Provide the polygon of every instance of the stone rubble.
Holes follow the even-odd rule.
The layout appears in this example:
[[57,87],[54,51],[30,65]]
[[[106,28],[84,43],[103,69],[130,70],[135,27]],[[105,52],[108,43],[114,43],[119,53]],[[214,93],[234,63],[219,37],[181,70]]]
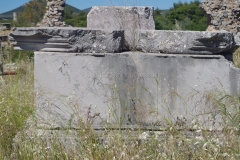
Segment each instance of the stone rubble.
[[68,26],[63,21],[64,17],[64,13],[65,1],[67,0],[47,0],[47,3],[46,12],[43,19],[40,23],[37,24],[38,27],[63,27]]
[[229,31],[235,34],[239,31],[240,27],[239,28],[240,22],[240,0],[203,0],[203,1],[200,6],[204,11],[206,14],[208,18],[208,26],[207,31],[220,30],[224,30]]

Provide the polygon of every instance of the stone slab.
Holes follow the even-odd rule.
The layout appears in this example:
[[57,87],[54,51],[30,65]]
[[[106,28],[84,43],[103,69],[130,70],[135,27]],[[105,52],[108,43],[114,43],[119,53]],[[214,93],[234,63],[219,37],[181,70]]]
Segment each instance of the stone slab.
[[238,95],[240,92],[240,69],[234,68],[230,62],[220,55],[186,55],[158,54],[135,52],[97,54],[81,53],[67,53],[35,52],[35,66],[34,70],[36,95],[35,100],[36,106],[36,117],[38,122],[37,127],[42,129],[71,128],[79,128],[79,122],[85,121],[91,124],[93,128],[102,128],[116,126],[164,126],[165,120],[169,119],[175,124],[183,123],[189,125],[193,119],[199,122],[203,122],[208,127],[213,127],[215,123],[218,119],[215,116],[212,120],[208,113],[215,110],[209,103],[209,96],[217,91],[221,91],[231,95]]
[[138,32],[138,36],[137,41],[136,48],[138,51],[142,51],[146,53],[158,53],[181,54],[217,54],[232,53],[233,50],[236,44],[234,39],[234,35],[230,32],[220,31],[216,32],[198,31],[175,31],[153,30],[154,31],[147,30],[143,30]]
[[87,28],[100,29],[118,29],[125,30],[125,42],[127,47],[133,48],[136,42],[135,43],[135,38],[136,30],[155,30],[155,24],[153,14],[154,10],[153,7],[139,7],[123,6],[125,7],[119,6],[94,6],[90,11],[88,14],[87,19]]
[[14,28],[10,35],[10,42],[14,45],[14,49],[29,50],[40,51],[63,52],[77,52],[98,53],[112,53],[121,52],[123,49],[124,31],[120,30],[94,30],[83,28],[61,27],[33,27],[31,28]]
[[[63,27],[51,28],[53,27],[42,27],[40,28],[15,28],[10,35],[10,40],[15,49],[30,50],[52,52],[72,52],[95,53],[118,53],[123,51],[126,47],[124,44],[124,30],[96,30],[79,28]],[[135,36],[135,46],[131,49],[137,49],[138,51],[142,51],[146,53],[157,53],[180,54],[219,54],[232,53],[238,43],[237,35],[235,37],[235,41],[233,33],[221,31],[216,32],[184,31],[173,31],[151,30],[137,30]]]

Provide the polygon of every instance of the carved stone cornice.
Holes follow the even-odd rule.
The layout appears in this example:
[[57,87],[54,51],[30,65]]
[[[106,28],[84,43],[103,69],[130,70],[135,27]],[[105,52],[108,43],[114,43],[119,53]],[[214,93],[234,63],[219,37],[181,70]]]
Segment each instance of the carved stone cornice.
[[58,52],[75,52],[96,53],[112,53],[121,52],[123,47],[124,31],[120,30],[92,30],[84,28],[58,27],[33,27],[31,28],[14,28],[10,36],[10,40],[14,47],[14,49],[23,50],[45,51]]

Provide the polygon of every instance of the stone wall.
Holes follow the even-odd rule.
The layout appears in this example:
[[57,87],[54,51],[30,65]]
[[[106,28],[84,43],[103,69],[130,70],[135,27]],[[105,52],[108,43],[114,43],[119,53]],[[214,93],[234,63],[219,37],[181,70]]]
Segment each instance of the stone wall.
[[239,31],[240,19],[240,1],[238,0],[203,0],[202,4],[200,6],[205,12],[207,14],[208,20],[208,25],[207,31],[220,30],[224,30],[229,31],[235,34]]
[[47,3],[46,12],[43,19],[40,23],[37,24],[38,27],[55,27],[53,26],[63,27],[67,25],[63,22],[64,16],[64,14],[65,0],[47,0]]

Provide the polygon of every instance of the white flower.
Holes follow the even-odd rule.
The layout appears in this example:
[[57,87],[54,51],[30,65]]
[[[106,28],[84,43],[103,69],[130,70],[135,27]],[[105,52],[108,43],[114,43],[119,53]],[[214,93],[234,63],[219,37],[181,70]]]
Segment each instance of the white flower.
[[223,157],[228,157],[229,156],[228,153],[223,153]]
[[149,136],[150,135],[146,132],[143,132],[139,137],[139,139],[146,140]]

